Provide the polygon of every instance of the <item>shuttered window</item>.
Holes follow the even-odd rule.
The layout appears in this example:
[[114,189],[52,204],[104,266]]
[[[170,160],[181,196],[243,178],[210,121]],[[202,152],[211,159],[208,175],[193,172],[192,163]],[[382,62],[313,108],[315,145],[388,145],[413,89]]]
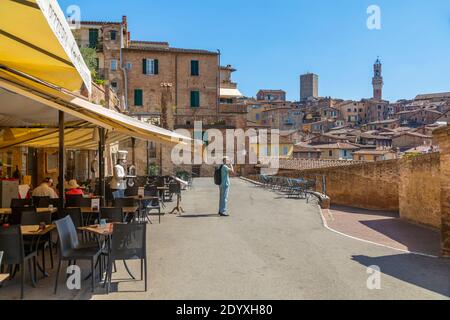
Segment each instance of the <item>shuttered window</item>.
[[110,67],[111,71],[117,71],[118,63],[119,62],[115,59],[112,59],[110,62]]
[[156,59],[143,59],[143,74],[150,75],[158,75],[159,73],[159,61]]
[[143,93],[142,89],[135,89],[134,92],[134,105],[137,106],[142,106],[143,104]]
[[89,48],[97,48],[98,42],[99,30],[97,29],[89,29]]
[[197,60],[191,60],[191,76],[199,76],[199,61]]
[[200,92],[198,91],[191,91],[190,97],[190,101],[191,107],[200,107]]

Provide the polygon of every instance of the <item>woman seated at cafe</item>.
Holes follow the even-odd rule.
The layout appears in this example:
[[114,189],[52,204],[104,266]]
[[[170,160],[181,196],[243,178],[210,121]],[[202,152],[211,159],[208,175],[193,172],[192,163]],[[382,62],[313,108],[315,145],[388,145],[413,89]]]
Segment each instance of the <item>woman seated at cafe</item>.
[[68,191],[66,191],[66,195],[83,195],[83,192],[79,185],[78,185],[77,181],[73,179],[68,182],[67,187]]

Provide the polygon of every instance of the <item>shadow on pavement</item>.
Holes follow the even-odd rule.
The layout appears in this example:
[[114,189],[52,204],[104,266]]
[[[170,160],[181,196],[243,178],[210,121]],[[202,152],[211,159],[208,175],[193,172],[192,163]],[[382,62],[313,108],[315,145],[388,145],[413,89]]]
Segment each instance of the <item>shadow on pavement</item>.
[[400,254],[396,255],[379,257],[370,257],[362,255],[358,255],[352,256],[352,260],[357,262],[367,267],[374,266],[378,266],[383,274],[387,275],[445,296],[450,298],[450,259],[443,259],[433,258],[411,254]]
[[391,219],[378,220],[360,221],[360,223],[392,239],[408,248],[409,251],[416,252],[421,252],[436,256],[440,256],[440,233],[431,229],[415,225],[401,220]]

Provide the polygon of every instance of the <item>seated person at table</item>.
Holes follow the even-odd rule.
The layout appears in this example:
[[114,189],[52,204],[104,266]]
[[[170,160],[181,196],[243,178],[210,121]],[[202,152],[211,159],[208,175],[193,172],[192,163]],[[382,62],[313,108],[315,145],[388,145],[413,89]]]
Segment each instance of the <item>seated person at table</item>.
[[68,192],[67,190],[66,195],[83,195],[83,191],[81,190],[79,185],[78,185],[77,181],[73,179],[68,182],[67,186]]
[[49,197],[53,199],[59,198],[58,197],[55,191],[52,187],[54,181],[50,178],[46,178],[41,184],[41,185],[33,190],[32,195],[34,197]]

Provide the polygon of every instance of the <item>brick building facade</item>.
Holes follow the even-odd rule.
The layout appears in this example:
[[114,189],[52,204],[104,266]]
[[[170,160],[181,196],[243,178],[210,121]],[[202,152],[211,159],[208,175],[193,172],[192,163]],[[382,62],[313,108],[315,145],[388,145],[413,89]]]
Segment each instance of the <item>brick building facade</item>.
[[[132,41],[126,16],[119,22],[101,22],[89,21],[81,22],[81,28],[72,31],[80,47],[96,48],[97,56],[97,77],[104,79],[107,87],[113,89],[121,102],[120,110],[141,120],[173,130],[179,128],[188,129],[193,134],[195,121],[202,121],[204,128],[241,128],[245,129],[247,109],[244,104],[238,101],[238,96],[229,97],[221,95],[221,88],[238,89],[231,81],[231,72],[236,71],[229,66],[220,68],[220,53],[206,50],[173,48],[166,42],[144,41]],[[134,145],[135,162],[139,174],[146,174],[148,166],[153,164],[159,167],[161,174],[171,174],[174,170],[170,156],[171,148],[149,142],[136,140],[132,143],[128,141],[120,143],[119,148],[130,151]],[[223,97],[227,101],[220,101]],[[230,71],[229,75],[224,71]]]

